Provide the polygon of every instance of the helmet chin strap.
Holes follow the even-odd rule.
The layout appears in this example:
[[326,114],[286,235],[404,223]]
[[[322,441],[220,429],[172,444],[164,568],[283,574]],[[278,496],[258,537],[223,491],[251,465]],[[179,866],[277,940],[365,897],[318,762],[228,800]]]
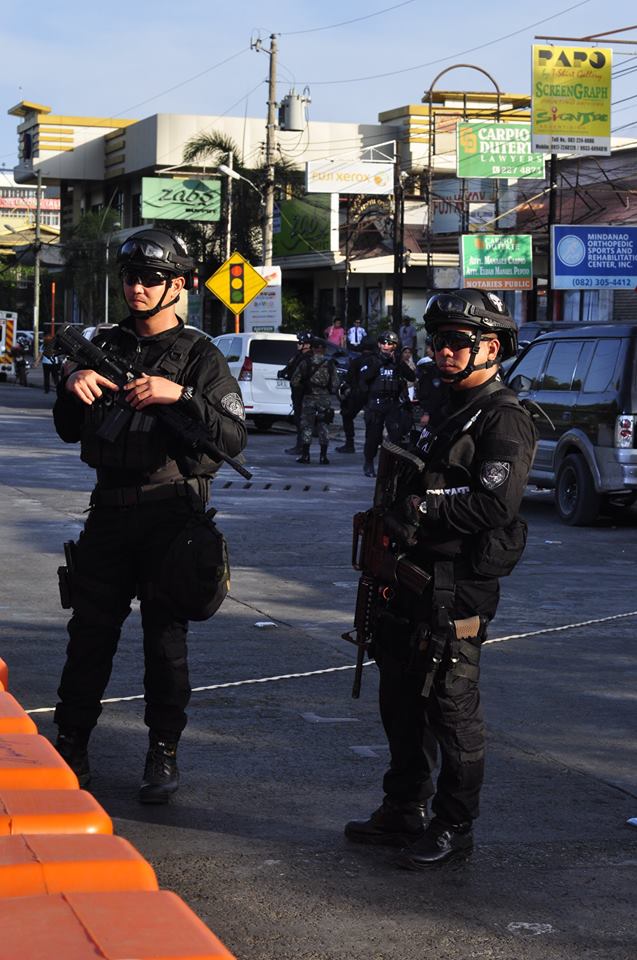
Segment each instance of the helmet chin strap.
[[464,369],[452,374],[446,372],[440,371],[443,382],[454,383],[461,382],[471,375],[474,371],[479,370],[487,369],[497,365],[498,359],[488,360],[480,364],[476,364],[475,360],[480,348],[481,338],[481,333],[478,329],[474,344],[473,344],[468,362]]
[[156,306],[149,310],[137,310],[131,309],[131,315],[136,319],[147,319],[157,314],[157,313],[178,303],[180,298],[178,293],[176,298],[166,303],[163,302],[168,292],[169,286],[172,281],[166,278],[165,283],[165,287],[161,297]]

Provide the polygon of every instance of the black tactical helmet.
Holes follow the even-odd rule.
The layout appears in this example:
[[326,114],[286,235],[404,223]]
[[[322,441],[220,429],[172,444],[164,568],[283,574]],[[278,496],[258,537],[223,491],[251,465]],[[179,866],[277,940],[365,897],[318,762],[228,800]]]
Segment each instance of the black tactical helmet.
[[312,340],[313,334],[309,331],[304,331],[297,333],[297,339],[300,344],[310,344]]
[[168,276],[184,276],[187,289],[190,285],[192,272],[195,266],[193,258],[189,256],[184,244],[168,231],[158,228],[145,228],[128,237],[120,246],[117,255],[117,261],[122,269],[133,267],[154,269]]
[[500,297],[493,293],[473,288],[466,288],[447,293],[435,294],[428,300],[423,317],[428,335],[434,334],[440,325],[448,323],[460,323],[464,326],[477,329],[481,333],[492,333],[497,335],[501,348],[499,359],[505,359],[515,356],[517,351],[517,329],[509,311]]
[[386,345],[392,345],[399,346],[399,337],[395,332],[391,330],[387,330],[382,332],[378,335],[377,342],[379,346]]

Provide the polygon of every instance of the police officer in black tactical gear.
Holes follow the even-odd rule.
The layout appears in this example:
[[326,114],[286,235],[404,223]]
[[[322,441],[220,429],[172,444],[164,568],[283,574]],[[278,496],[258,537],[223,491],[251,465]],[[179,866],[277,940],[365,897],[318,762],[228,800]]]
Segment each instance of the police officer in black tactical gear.
[[[484,769],[485,735],[478,687],[480,646],[499,602],[499,577],[509,574],[525,548],[526,526],[518,515],[535,447],[535,429],[529,415],[498,377],[499,361],[516,354],[516,327],[499,296],[474,289],[462,289],[450,294],[437,294],[429,299],[424,315],[441,378],[452,388],[446,414],[433,428],[424,428],[417,448],[423,468],[409,466],[401,478],[393,508],[385,518],[385,530],[397,549],[433,577],[424,595],[417,596],[401,585],[380,615],[372,650],[380,672],[380,709],[392,760],[383,780],[384,800],[368,820],[350,821],[344,830],[350,841],[405,846],[397,861],[404,868],[420,870],[472,853],[472,825],[479,813],[479,798]],[[440,751],[441,765],[435,789],[431,779]],[[432,797],[432,820],[428,820],[427,802]]]
[[392,331],[385,331],[378,336],[377,349],[359,368],[359,381],[367,391],[367,399],[365,411],[366,432],[364,450],[364,474],[369,477],[375,476],[374,460],[383,437],[383,430],[387,426],[389,434],[393,432],[392,427],[400,421],[400,411],[401,399],[404,395],[405,381],[414,382],[417,375],[409,365],[397,359],[398,335]]
[[[311,350],[312,333],[307,331],[297,333],[297,351],[283,368],[276,373],[279,378],[291,381],[295,371],[305,356],[309,354]],[[303,387],[291,382],[290,384],[293,418],[297,433],[296,442],[293,447],[285,449],[285,453],[298,456],[302,451],[301,419],[303,399]]]
[[240,390],[219,350],[197,331],[187,330],[175,311],[182,290],[189,285],[194,263],[180,241],[163,229],[145,228],[127,238],[118,251],[124,295],[131,315],[115,328],[95,337],[96,346],[124,357],[133,369],[146,370],[123,387],[131,415],[115,439],[105,440],[97,432],[111,414],[115,384],[92,369],[77,369],[60,381],[54,415],[56,430],[64,442],[81,442],[81,459],[96,469],[97,483],[91,496],[89,517],[76,545],[70,588],[73,615],[68,625],[69,640],[54,719],[59,729],[56,746],[84,786],[90,779],[87,744],[102,709],[100,702],[107,685],[121,630],[135,595],[140,597],[145,666],[145,717],[150,743],[138,799],[145,803],[165,803],[178,788],[177,744],[187,721],[186,709],[190,696],[186,640],[188,620],[174,612],[170,584],[182,595],[188,585],[180,582],[181,569],[166,570],[173,545],[183,539],[183,530],[206,510],[209,481],[221,464],[180,445],[153,415],[154,405],[172,405],[208,428],[211,442],[225,455],[237,456],[247,441]]
[[355,453],[355,418],[365,406],[367,399],[368,388],[366,383],[361,383],[360,376],[361,367],[365,365],[374,351],[375,345],[373,338],[365,336],[357,347],[360,351],[360,355],[351,358],[343,381],[338,391],[341,408],[341,415],[345,439],[342,445],[335,448],[337,452],[345,454]]

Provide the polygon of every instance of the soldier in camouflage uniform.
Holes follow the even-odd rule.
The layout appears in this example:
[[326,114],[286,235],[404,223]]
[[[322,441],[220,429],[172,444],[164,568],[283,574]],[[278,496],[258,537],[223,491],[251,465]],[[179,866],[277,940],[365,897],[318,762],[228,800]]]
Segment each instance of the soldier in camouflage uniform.
[[310,447],[315,426],[317,427],[320,449],[320,464],[328,464],[327,452],[329,440],[328,424],[335,418],[330,397],[337,392],[337,378],[334,362],[325,357],[325,343],[316,337],[311,342],[312,352],[299,363],[290,380],[291,386],[300,388],[304,391],[300,425],[302,438],[302,451],[297,463],[310,464]]

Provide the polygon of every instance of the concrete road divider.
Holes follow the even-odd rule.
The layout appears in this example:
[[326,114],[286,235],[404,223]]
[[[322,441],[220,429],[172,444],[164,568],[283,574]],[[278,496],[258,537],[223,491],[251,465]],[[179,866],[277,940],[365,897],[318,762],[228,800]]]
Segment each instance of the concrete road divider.
[[91,794],[83,790],[8,790],[0,789],[0,836],[19,834],[113,834],[112,821],[104,810]]
[[126,839],[109,835],[20,835],[0,837],[0,897],[17,897],[68,892],[96,892],[138,890],[156,891],[158,887],[156,876],[151,866]]
[[79,789],[77,777],[48,740],[38,734],[17,734],[5,734],[0,736],[0,792],[6,789],[22,790]]
[[19,733],[24,734],[37,734],[37,728],[35,723],[21,706],[9,692],[0,690],[0,736],[7,734]]
[[150,892],[131,891],[122,893],[73,893],[0,900],[0,960],[47,960],[52,957],[67,960],[127,960],[131,958],[153,960],[233,960],[232,954],[176,894],[166,891]]

